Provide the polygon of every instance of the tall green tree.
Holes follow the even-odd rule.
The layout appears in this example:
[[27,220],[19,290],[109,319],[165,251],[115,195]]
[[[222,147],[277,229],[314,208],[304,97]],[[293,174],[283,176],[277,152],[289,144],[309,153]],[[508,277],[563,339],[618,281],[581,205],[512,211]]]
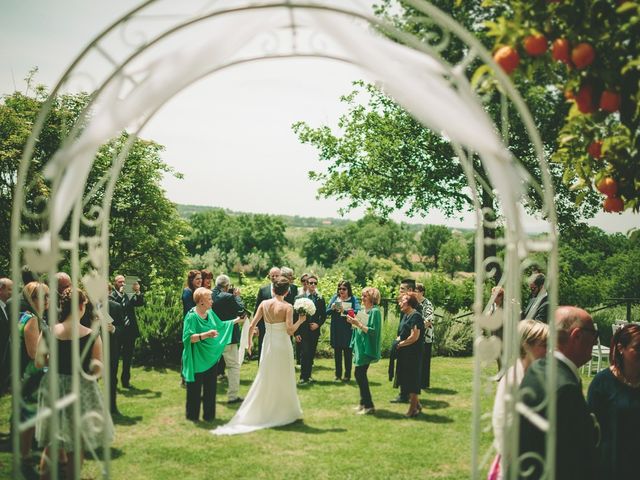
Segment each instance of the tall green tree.
[[[338,119],[339,134],[326,125],[314,127],[304,122],[294,123],[293,128],[300,141],[317,149],[319,159],[327,164],[326,169],[309,172],[309,178],[320,182],[319,192],[321,196],[348,200],[346,210],[363,205],[384,216],[395,210],[403,210],[407,215],[425,214],[430,208],[438,208],[449,216],[473,208],[467,179],[448,142],[437,133],[425,128],[389,97],[372,85],[356,80],[354,90],[340,99],[347,111]],[[531,80],[522,82],[519,87],[532,112],[546,149],[553,150],[566,108],[562,95],[549,95],[544,86]],[[550,167],[556,193],[555,205],[562,229],[572,228],[583,219],[593,216],[598,202],[596,195],[585,195],[578,208],[575,204],[578,194],[562,184],[563,167],[557,164]],[[486,46],[492,43],[482,31],[484,21],[500,14],[503,10],[481,7],[479,3],[471,1],[450,2],[445,0],[432,2],[478,36]],[[443,34],[439,27],[414,20],[419,13],[408,6],[387,0],[382,1],[377,13],[389,19],[400,28],[420,37],[436,39]],[[512,107],[508,112],[510,127],[509,148],[536,180],[541,178],[540,167],[522,121]],[[454,63],[462,59],[468,48],[454,36],[442,53],[444,58]],[[495,93],[488,97],[487,111],[496,124],[500,124],[500,97]],[[480,185],[477,193],[483,209],[497,210],[493,193]],[[532,213],[541,211],[543,199],[532,189],[532,202],[526,206]],[[473,158],[473,164],[478,176],[489,184],[479,159]],[[495,246],[488,245],[484,254],[488,257],[496,255]],[[478,65],[477,61],[466,70],[470,77]],[[495,237],[495,230],[486,228],[485,237]]]
[[419,237],[418,246],[419,252],[422,257],[433,257],[434,261],[434,265],[437,270],[438,267],[439,252],[443,244],[447,242],[451,238],[452,234],[450,229],[441,225],[426,225]]
[[[132,146],[116,183],[110,214],[110,262],[111,270],[138,275],[147,285],[151,280],[172,281],[183,275],[186,255],[182,242],[186,224],[179,218],[175,205],[168,200],[161,186],[162,175],[177,175],[161,158],[162,147],[155,142],[137,139]],[[19,163],[35,120],[48,94],[44,86],[36,86],[31,93],[14,93],[3,97],[0,103],[0,222],[0,272],[8,273],[10,254],[10,231],[11,213]],[[26,205],[33,211],[39,211],[50,195],[49,185],[42,176],[42,168],[57,150],[90,99],[85,93],[60,95],[52,99],[52,105],[35,148],[28,174],[29,186],[26,191]],[[91,190],[103,175],[107,173],[114,155],[123,147],[128,135],[124,133],[100,148],[88,180],[85,193]],[[23,216],[22,232],[41,233],[40,222]],[[103,197],[104,187],[99,187],[85,209],[100,205]],[[91,233],[84,226],[82,232]],[[27,84],[31,87],[32,75]],[[68,231],[68,223],[62,231]]]
[[441,264],[442,270],[449,274],[452,279],[455,273],[467,267],[469,263],[469,251],[468,246],[464,239],[461,235],[456,235],[451,237],[448,241],[444,243],[440,249],[439,255],[441,260]]

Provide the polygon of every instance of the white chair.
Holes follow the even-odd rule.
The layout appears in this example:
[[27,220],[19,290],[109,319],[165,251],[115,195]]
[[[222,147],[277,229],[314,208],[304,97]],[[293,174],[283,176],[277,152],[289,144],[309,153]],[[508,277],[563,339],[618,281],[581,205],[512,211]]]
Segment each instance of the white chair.
[[[592,375],[593,370],[592,366],[596,366],[595,373],[599,372],[602,368],[602,363],[604,358],[608,363],[610,348],[605,346],[601,346],[599,334],[597,337],[597,344],[592,347],[592,356],[590,361],[584,366],[582,370],[586,367],[588,375]],[[616,330],[616,326],[615,322],[612,326],[614,334]],[[594,327],[597,332],[598,329],[597,324],[594,323]]]

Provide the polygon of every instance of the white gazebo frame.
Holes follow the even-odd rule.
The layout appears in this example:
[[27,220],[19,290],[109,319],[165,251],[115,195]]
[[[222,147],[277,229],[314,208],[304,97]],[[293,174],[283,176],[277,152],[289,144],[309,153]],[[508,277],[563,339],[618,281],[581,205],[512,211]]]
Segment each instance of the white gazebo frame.
[[[491,55],[476,38],[452,18],[424,0],[404,1],[421,14],[417,20],[442,32],[437,38],[418,38],[373,15],[357,1],[315,0],[270,1],[147,0],[105,29],[74,60],[50,94],[35,123],[20,164],[14,198],[11,234],[13,284],[20,285],[21,264],[26,263],[36,274],[46,274],[51,292],[48,320],[52,326],[57,320],[55,277],[62,253],[70,257],[72,285],[83,284],[95,306],[103,331],[107,326],[106,291],[109,275],[109,212],[116,181],[129,149],[145,125],[172,96],[203,77],[243,63],[285,58],[322,58],[372,68],[355,48],[345,55],[316,41],[313,33],[305,38],[297,17],[327,15],[352,21],[352,33],[362,36],[362,25],[367,26],[372,43],[384,37],[390,48],[399,48],[443,71],[442,77],[456,94],[473,108],[482,106],[482,100],[467,79],[471,64],[478,61],[490,66],[486,75],[494,78],[502,101],[501,123],[494,128],[506,151],[509,132],[508,110],[513,109],[526,129],[541,172],[541,185],[509,153],[497,159],[490,153],[478,151],[444,131],[466,173],[476,210],[477,228],[475,239],[474,370],[471,478],[481,478],[493,453],[493,448],[480,449],[491,421],[481,399],[492,392],[492,369],[500,355],[504,366],[516,360],[519,351],[516,325],[520,319],[522,274],[532,263],[532,254],[545,252],[551,317],[557,304],[557,229],[552,182],[542,143],[530,112],[507,75],[494,62]],[[111,99],[131,99],[137,86],[154,75],[158,59],[145,59],[159,53],[159,46],[206,22],[225,22],[240,14],[267,14],[285,12],[288,21],[273,33],[273,44],[252,55],[231,56],[192,76],[182,85],[123,124],[113,124],[130,132],[126,146],[112,160],[110,171],[88,193],[70,187],[74,179],[84,185],[87,176],[76,172],[90,169],[94,153],[82,158],[82,136],[112,113],[115,118],[120,113],[103,106]],[[32,182],[27,176],[36,144],[55,96],[76,88],[76,82],[86,82],[84,88],[92,97],[81,118],[44,169],[51,193],[42,211],[32,211],[25,201]],[[542,404],[532,409],[521,403],[514,386],[506,400],[508,412],[528,416],[547,433],[547,458],[537,458],[549,479],[554,479],[555,449],[555,389],[547,387],[548,395]],[[19,433],[36,421],[20,422],[19,335],[14,321],[12,332],[13,447],[15,472],[20,472]],[[490,179],[500,210],[504,237],[485,239],[484,228],[496,228],[494,212],[483,211],[478,195],[478,184],[490,188],[476,171],[473,158],[479,158]],[[547,232],[531,238],[525,231],[518,203],[528,202],[527,191],[536,191],[544,203],[542,215],[547,223]],[[78,425],[81,420],[78,398],[81,357],[76,332],[73,353],[76,379],[74,393],[55,402],[54,410],[71,403]],[[494,298],[486,299],[487,281],[505,287],[505,314],[497,319],[490,308]],[[506,456],[518,463],[518,421],[505,430]],[[466,46],[464,58],[452,65],[441,55],[453,36]],[[103,394],[106,401],[104,415],[108,415],[109,381],[109,335],[104,338]],[[41,219],[44,228],[38,235],[26,234],[20,229],[24,218]],[[429,129],[435,127],[421,116],[419,91],[414,104],[398,101]],[[110,448],[105,444],[100,458],[104,478],[110,478]],[[485,247],[491,243],[504,247],[504,258],[484,258]],[[56,479],[59,445],[55,438],[52,444],[52,476]],[[11,318],[19,317],[19,288],[14,289]],[[55,341],[51,347],[51,371],[58,372]],[[555,383],[555,363],[549,362],[548,386]],[[88,74],[85,63],[92,58],[102,66]],[[58,421],[51,411],[37,413],[48,418],[54,431]],[[109,46],[117,42],[126,55],[116,58]],[[102,199],[100,207],[85,208],[99,191]],[[488,265],[498,262],[504,273],[497,279]],[[555,326],[550,322],[549,352],[555,347]],[[53,399],[58,388],[53,374],[47,387]],[[504,328],[502,348],[494,333],[500,325]],[[75,447],[80,448],[81,436],[79,430],[75,435]],[[517,467],[511,471],[512,479],[521,473]],[[81,228],[95,232],[91,235],[81,235]],[[383,86],[390,89],[393,95],[394,80]],[[60,233],[64,224],[71,226],[66,234]],[[110,139],[97,136],[101,144]],[[546,418],[537,413],[545,408]],[[331,30],[321,32],[331,38]]]

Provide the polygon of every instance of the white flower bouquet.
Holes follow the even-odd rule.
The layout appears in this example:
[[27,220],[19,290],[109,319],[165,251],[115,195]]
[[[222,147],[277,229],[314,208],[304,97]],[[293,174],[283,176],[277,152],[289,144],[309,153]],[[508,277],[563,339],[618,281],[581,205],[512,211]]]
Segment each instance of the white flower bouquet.
[[310,316],[314,315],[316,311],[316,307],[312,300],[305,298],[300,298],[295,300],[293,308],[295,312],[299,315],[303,315]]

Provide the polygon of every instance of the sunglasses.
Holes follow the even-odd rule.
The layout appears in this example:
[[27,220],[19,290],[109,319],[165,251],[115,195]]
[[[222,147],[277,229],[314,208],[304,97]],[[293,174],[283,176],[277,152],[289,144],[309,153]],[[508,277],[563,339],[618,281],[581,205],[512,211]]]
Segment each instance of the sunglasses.
[[310,285],[317,285],[317,282],[313,281],[307,281],[306,283]]
[[345,287],[339,287],[338,290],[341,291],[346,291],[349,290]]

